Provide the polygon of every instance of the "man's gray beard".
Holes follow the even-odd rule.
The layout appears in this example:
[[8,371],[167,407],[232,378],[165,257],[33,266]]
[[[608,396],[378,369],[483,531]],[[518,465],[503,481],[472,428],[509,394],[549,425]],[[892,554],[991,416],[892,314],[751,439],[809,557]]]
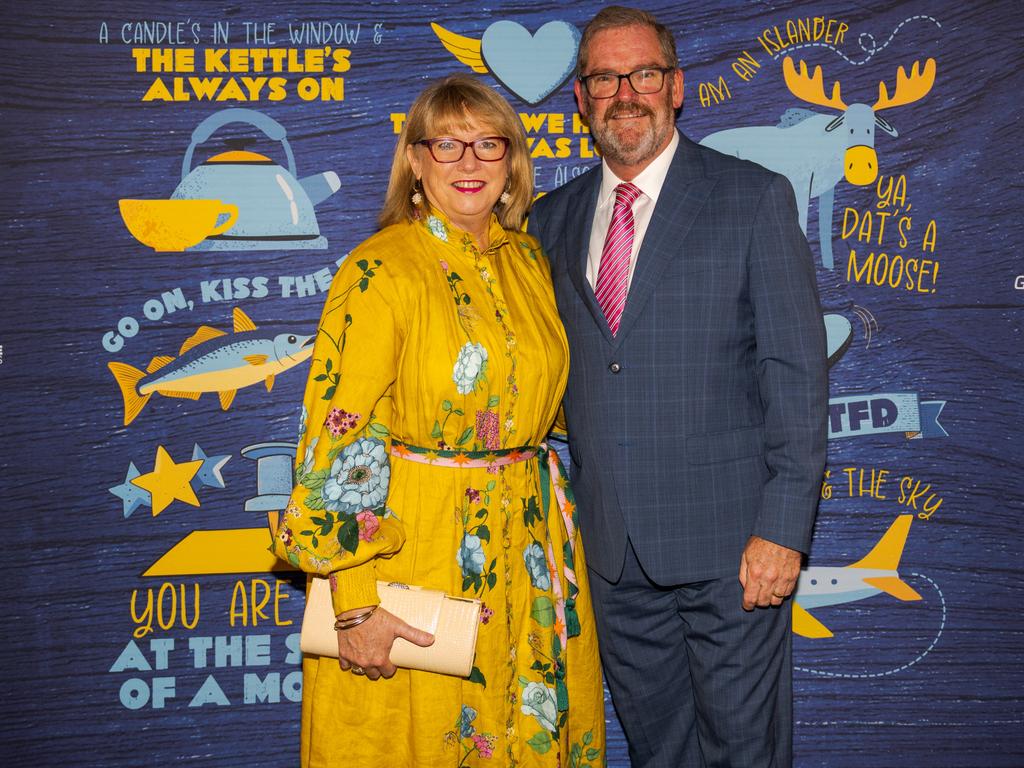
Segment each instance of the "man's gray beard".
[[590,127],[594,134],[603,157],[623,166],[634,166],[653,159],[666,141],[673,127],[673,122],[667,121],[663,124],[655,125],[652,132],[645,133],[639,142],[634,146],[625,146],[619,141],[619,137],[611,130],[605,131],[601,129],[595,130],[594,126]]
[[644,134],[635,146],[625,146],[610,127],[611,121],[608,115],[617,112],[613,105],[606,114],[604,126],[600,127],[591,124],[590,129],[596,140],[603,157],[615,163],[626,166],[633,166],[644,163],[654,158],[667,141],[671,131],[675,129],[675,110],[671,107],[672,91],[670,84],[666,89],[666,106],[668,110],[667,117],[663,122],[657,122],[657,115],[651,107],[642,104],[641,109],[650,115],[655,121],[651,132]]

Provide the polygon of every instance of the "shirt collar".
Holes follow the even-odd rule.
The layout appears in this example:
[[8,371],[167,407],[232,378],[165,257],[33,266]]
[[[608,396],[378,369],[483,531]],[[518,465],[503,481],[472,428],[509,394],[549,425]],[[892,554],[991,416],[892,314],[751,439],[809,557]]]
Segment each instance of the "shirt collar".
[[[471,235],[453,223],[440,209],[431,205],[427,214],[420,219],[423,225],[433,237],[442,242],[447,243],[461,250],[464,241],[469,241],[475,246],[476,242]],[[488,223],[489,241],[488,251],[505,245],[508,241],[508,233],[501,225],[496,215],[492,212]]]
[[[664,150],[640,173],[630,182],[640,189],[643,194],[656,203],[658,199],[674,155],[679,144],[679,134],[677,130],[673,129],[671,140]],[[602,159],[602,179],[599,197],[599,208],[611,204],[614,200],[614,189],[624,181],[611,171],[606,162]]]

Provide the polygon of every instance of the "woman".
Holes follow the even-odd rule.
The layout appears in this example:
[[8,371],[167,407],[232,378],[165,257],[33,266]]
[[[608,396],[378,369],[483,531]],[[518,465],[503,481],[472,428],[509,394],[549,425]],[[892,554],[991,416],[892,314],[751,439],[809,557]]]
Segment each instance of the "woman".
[[[577,542],[571,498],[555,455],[539,446],[552,426],[565,384],[569,353],[555,307],[547,264],[535,240],[519,231],[532,197],[532,167],[520,122],[506,101],[470,76],[451,76],[427,88],[413,104],[396,148],[380,231],[352,252],[336,275],[324,309],[305,398],[294,493],[273,535],[276,554],[308,572],[330,575],[340,660],[312,657],[304,659],[302,766],[600,766],[604,758],[603,696],[585,565]],[[427,646],[433,639],[377,607],[376,580],[419,585],[484,601],[473,673],[466,679],[394,668],[387,657],[396,636]]]

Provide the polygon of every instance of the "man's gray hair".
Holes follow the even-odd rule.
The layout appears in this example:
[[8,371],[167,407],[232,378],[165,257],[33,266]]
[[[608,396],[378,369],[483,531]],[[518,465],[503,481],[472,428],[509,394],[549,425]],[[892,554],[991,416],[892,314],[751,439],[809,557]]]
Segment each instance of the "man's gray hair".
[[597,33],[605,30],[635,26],[644,26],[652,28],[657,36],[665,62],[665,66],[678,67],[678,58],[674,36],[668,28],[656,20],[654,16],[647,12],[639,9],[613,5],[604,8],[588,23],[583,32],[578,49],[577,68],[577,76],[583,75],[587,65],[587,53],[590,42]]

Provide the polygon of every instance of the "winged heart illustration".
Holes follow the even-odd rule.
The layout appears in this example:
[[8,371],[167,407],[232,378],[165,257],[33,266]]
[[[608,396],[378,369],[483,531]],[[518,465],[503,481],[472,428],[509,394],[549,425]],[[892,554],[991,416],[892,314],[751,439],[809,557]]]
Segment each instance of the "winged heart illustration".
[[532,106],[544,100],[566,81],[574,70],[580,33],[573,25],[562,21],[546,22],[534,35],[517,22],[502,20],[491,24],[480,39],[459,35],[432,22],[431,27],[446,49],[460,61],[477,73],[489,73],[510,91]]

